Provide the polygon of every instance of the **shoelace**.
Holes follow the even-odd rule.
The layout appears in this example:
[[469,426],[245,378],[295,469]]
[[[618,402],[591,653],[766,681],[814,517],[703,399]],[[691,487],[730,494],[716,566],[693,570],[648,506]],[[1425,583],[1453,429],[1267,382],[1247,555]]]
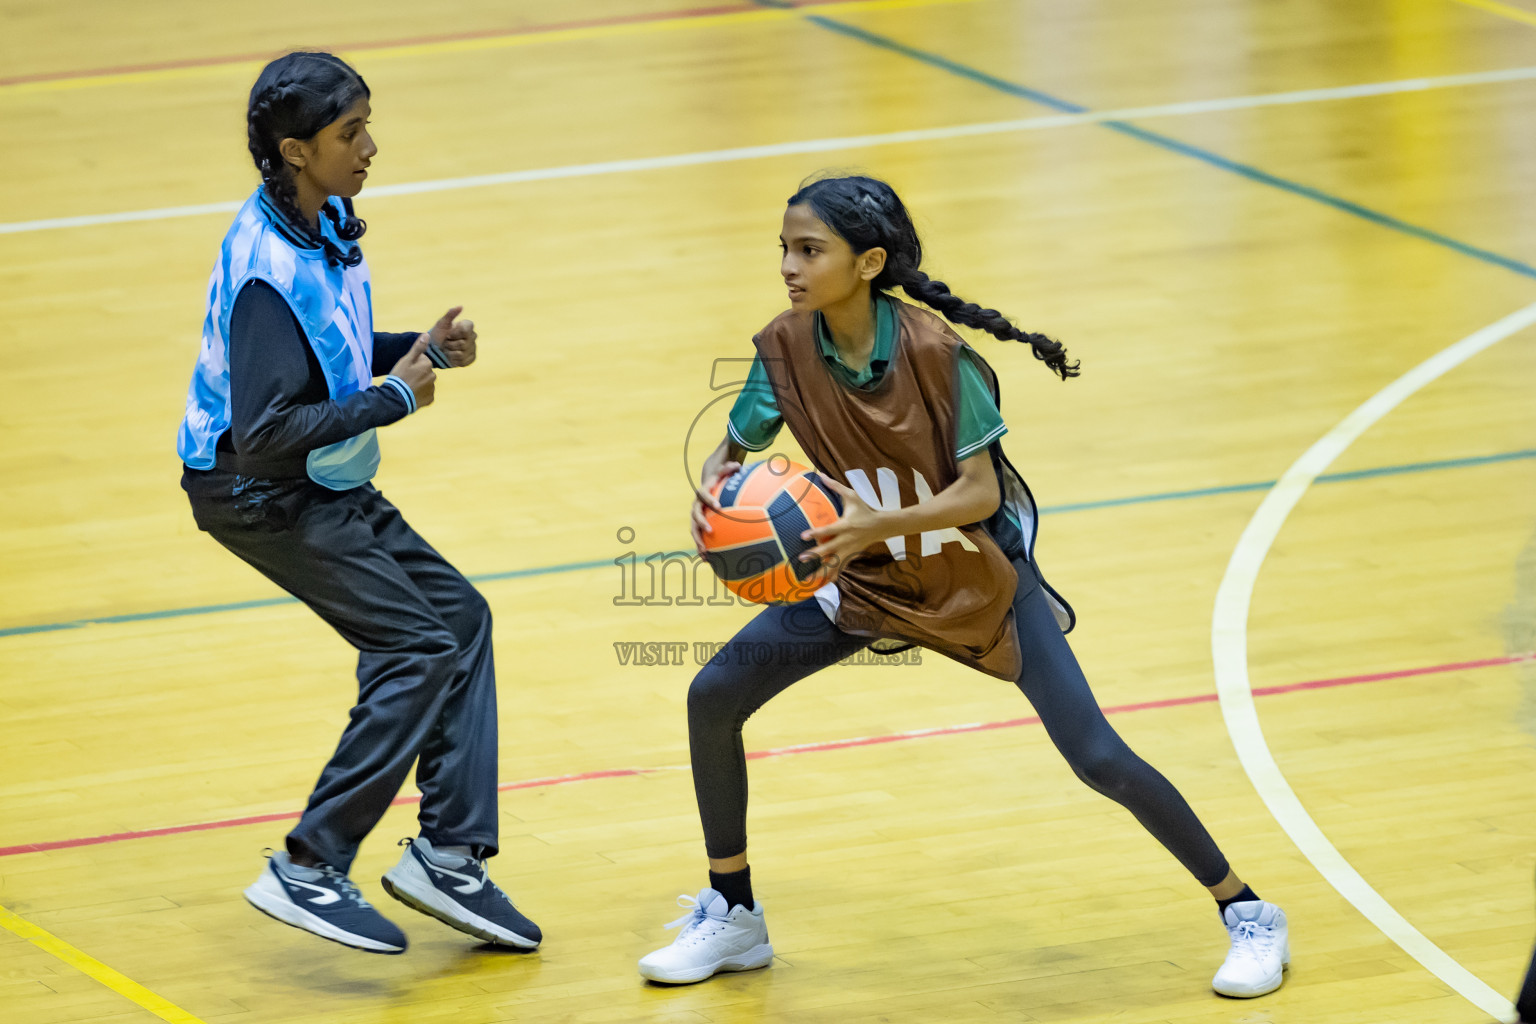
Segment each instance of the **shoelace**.
[[690,945],[705,937],[701,929],[706,924],[713,923],[717,926],[722,923],[710,917],[703,906],[695,897],[684,894],[679,896],[677,900],[678,905],[688,909],[688,913],[667,924],[665,928],[670,929],[682,926],[683,930],[674,942],[677,944]]
[[1232,953],[1252,960],[1261,960],[1271,952],[1274,936],[1273,928],[1263,927],[1252,921],[1241,921],[1231,930],[1232,938]]
[[510,898],[489,876],[483,860],[479,860],[471,857],[467,859],[464,869],[471,870],[477,875],[483,890],[488,889],[515,909],[515,904]]
[[489,879],[482,862],[474,861],[478,868],[483,884],[488,887],[498,896],[515,909],[515,904],[495,882]]
[[495,882],[489,878],[484,860],[469,858],[464,867],[474,871],[482,885],[482,891],[487,888],[499,897],[515,908],[515,904]]
[[359,890],[348,876],[331,866],[321,863],[318,868],[326,879],[336,886],[343,897],[352,901],[360,908],[366,908],[371,909],[371,904],[364,898]]

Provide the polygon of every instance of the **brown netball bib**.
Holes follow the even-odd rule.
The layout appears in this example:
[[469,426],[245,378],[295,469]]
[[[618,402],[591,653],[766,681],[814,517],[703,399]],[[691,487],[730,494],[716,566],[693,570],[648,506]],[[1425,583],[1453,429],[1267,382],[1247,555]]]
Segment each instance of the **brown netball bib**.
[[[840,382],[818,354],[811,313],[785,312],[753,338],[786,425],[818,469],[852,488],[875,510],[912,506],[927,500],[959,479],[959,467],[955,457],[960,358],[965,343],[935,315],[898,301],[898,336],[884,374],[871,388],[854,388]],[[1003,679],[1016,680],[1021,667],[1019,642],[1011,608],[1018,579],[1012,563],[980,523],[909,536],[885,538],[846,565],[835,582],[839,596],[836,625],[852,635],[913,642]]]

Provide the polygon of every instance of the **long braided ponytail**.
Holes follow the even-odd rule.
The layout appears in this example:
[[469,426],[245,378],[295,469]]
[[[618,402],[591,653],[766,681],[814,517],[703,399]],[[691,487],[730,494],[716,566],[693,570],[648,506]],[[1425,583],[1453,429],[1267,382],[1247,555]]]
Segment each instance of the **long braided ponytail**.
[[[308,223],[299,209],[293,170],[281,156],[280,145],[285,137],[308,141],[360,100],[371,95],[366,83],[348,64],[331,54],[318,52],[292,52],[266,65],[251,90],[247,115],[248,147],[262,179],[265,193],[290,230],[325,252],[329,261],[351,267],[363,259],[358,245],[342,249]],[[355,243],[366,232],[366,222],[354,215],[350,200],[343,200],[344,213],[328,202],[322,208],[333,224],[338,239]]]
[[1044,335],[1021,330],[997,310],[985,308],[955,296],[944,282],[933,279],[920,270],[922,248],[910,215],[892,188],[882,180],[861,176],[825,177],[805,184],[787,201],[789,206],[804,203],[858,254],[879,246],[888,253],[884,268],[870,285],[882,291],[899,285],[908,295],[936,310],[952,322],[987,332],[1000,339],[1028,343],[1034,355],[1064,380],[1079,375],[1079,362],[1068,360],[1064,345]]

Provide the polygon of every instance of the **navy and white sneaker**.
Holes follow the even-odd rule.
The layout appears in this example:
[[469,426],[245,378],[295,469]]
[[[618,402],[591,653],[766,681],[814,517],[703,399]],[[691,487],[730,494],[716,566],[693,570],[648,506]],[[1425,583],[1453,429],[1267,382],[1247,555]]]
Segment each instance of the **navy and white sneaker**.
[[407,939],[401,930],[370,905],[346,875],[328,866],[304,867],[293,864],[287,852],[279,851],[271,855],[258,880],[244,891],[245,898],[258,910],[277,920],[347,946],[380,954],[401,954],[407,947]]
[[510,898],[487,877],[484,861],[435,850],[428,840],[419,837],[400,841],[406,848],[400,862],[382,877],[382,886],[395,899],[456,929],[491,943],[525,949],[535,949],[542,940],[541,929],[517,910]]

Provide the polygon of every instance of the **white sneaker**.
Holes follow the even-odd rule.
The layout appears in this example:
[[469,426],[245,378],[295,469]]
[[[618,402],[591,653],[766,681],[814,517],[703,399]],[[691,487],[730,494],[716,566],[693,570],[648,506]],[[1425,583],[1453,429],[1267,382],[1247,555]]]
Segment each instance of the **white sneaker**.
[[689,909],[689,913],[668,924],[667,928],[682,926],[682,931],[670,945],[649,954],[639,961],[639,973],[648,980],[673,984],[698,983],[721,971],[743,971],[767,967],[773,956],[760,901],[751,910],[739,905],[730,909],[723,895],[707,887],[695,898],[685,895],[678,897],[678,904]]
[[1229,953],[1212,981],[1214,991],[1230,997],[1250,999],[1279,989],[1290,958],[1286,915],[1276,905],[1260,900],[1231,903],[1222,915],[1231,941]]

